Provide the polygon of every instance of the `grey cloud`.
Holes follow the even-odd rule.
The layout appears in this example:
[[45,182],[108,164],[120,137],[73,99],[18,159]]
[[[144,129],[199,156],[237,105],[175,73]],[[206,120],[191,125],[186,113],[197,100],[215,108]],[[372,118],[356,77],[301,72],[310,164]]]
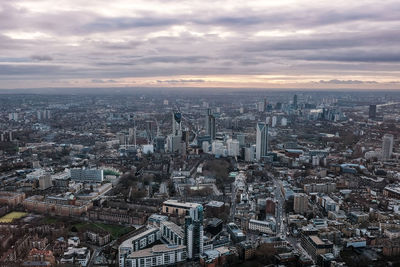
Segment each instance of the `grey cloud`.
[[144,63],[194,63],[202,63],[207,61],[208,57],[204,56],[154,56],[152,57],[145,57],[141,59],[137,60]]
[[32,55],[31,58],[32,60],[37,61],[50,61],[54,59],[50,56],[46,55]]
[[92,79],[92,83],[115,83],[118,81],[110,79],[109,80],[97,79]]
[[173,79],[171,80],[157,80],[157,83],[204,83],[205,81],[206,80],[200,79],[181,79],[177,80]]
[[171,25],[180,23],[181,21],[177,19],[173,18],[148,17],[133,18],[127,17],[115,18],[97,17],[95,20],[89,23],[82,25],[81,30],[88,32],[105,32],[109,31],[122,30],[134,28],[146,28]]
[[351,80],[340,80],[334,79],[332,80],[327,80],[329,81],[321,80],[320,79],[319,83],[324,84],[377,84],[377,82],[375,81],[369,81]]
[[[336,2],[337,8],[322,4],[315,7],[311,5],[293,5],[285,9],[272,8],[259,10],[251,6],[229,9],[215,8],[207,2],[201,3],[201,9],[186,10],[172,15],[150,9],[138,12],[139,17],[105,17],[96,12],[95,5],[92,11],[83,10],[67,11],[50,10],[40,13],[17,7],[13,1],[0,1],[0,62],[9,64],[0,64],[0,74],[2,78],[9,76],[21,80],[25,77],[44,79],[54,76],[58,78],[90,78],[95,83],[108,83],[106,78],[164,76],[175,75],[270,74],[285,74],[289,75],[316,74],[335,75],[342,78],[347,74],[363,75],[367,74],[392,75],[399,72],[400,56],[398,27],[400,27],[400,7],[396,1],[385,1],[370,6],[357,3],[351,5],[341,6]],[[7,32],[32,33],[38,32],[47,34],[51,37],[30,40],[12,39],[6,36]],[[267,37],[254,36],[258,31],[280,31],[293,33],[285,37]],[[191,81],[171,78],[158,83],[190,83]],[[309,30],[310,34],[295,34],[303,30]],[[345,82],[349,81],[332,80],[324,83]],[[170,27],[174,25],[182,26],[176,31]],[[234,34],[224,36],[225,31]],[[160,32],[159,36],[151,34]],[[356,85],[357,81],[349,80]]]

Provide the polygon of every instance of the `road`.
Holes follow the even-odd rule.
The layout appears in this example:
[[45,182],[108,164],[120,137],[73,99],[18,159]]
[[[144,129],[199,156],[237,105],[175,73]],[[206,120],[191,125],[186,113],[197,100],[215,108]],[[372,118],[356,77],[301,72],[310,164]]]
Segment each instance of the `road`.
[[282,239],[286,239],[287,242],[291,245],[295,252],[296,252],[312,260],[311,256],[304,250],[299,241],[299,239],[292,236],[288,236],[287,234],[288,230],[287,225],[287,221],[285,221],[286,214],[283,205],[285,201],[285,199],[283,195],[281,190],[282,182],[281,180],[274,178],[274,183],[275,189],[274,194],[275,192],[275,200],[277,201],[276,212],[277,229],[276,232],[278,237],[279,235]]
[[275,195],[275,199],[277,203],[276,208],[276,212],[275,216],[276,220],[276,234],[285,240],[286,236],[286,225],[284,221],[284,217],[285,217],[283,205],[285,200],[282,194],[281,189],[281,181],[275,178],[274,179],[274,186],[275,188],[274,193]]

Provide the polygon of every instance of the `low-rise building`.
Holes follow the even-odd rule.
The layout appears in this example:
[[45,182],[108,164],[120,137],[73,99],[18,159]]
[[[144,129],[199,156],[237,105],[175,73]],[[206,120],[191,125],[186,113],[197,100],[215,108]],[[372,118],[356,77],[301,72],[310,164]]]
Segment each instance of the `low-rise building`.
[[270,219],[270,220],[263,221],[252,219],[250,219],[248,225],[248,229],[251,231],[259,232],[262,233],[271,234],[275,232],[276,228],[276,224],[275,220]]
[[244,241],[246,238],[246,236],[240,228],[234,223],[229,223],[227,226],[227,230],[233,243],[238,243]]
[[126,262],[126,258],[132,253],[139,250],[143,249],[148,246],[155,243],[158,239],[159,241],[161,235],[159,229],[154,227],[147,227],[149,228],[144,228],[135,235],[122,242],[119,248],[119,266],[128,266]]
[[307,251],[312,258],[316,261],[318,260],[318,256],[324,254],[328,253],[332,253],[333,249],[333,244],[327,240],[321,240],[318,236],[314,235],[309,235],[311,236],[303,236],[301,240],[301,244],[303,248]]
[[4,191],[0,191],[0,204],[5,204],[12,207],[16,206],[24,201],[25,197],[25,193],[13,192]]
[[120,267],[126,266],[133,267],[161,266],[175,265],[186,261],[186,246],[180,245],[163,245],[156,245],[150,248],[145,249],[138,251],[136,251],[128,255],[126,259],[126,265],[120,265]]
[[168,242],[169,244],[182,245],[184,244],[184,232],[182,228],[174,223],[169,221],[162,221],[160,225],[160,229],[162,238]]
[[76,216],[80,216],[85,213],[86,213],[93,207],[93,203],[90,201],[77,200],[72,196],[40,196],[36,195],[28,198],[23,201],[23,205],[28,211],[41,213],[46,214],[62,216],[69,217]]
[[76,264],[84,267],[88,265],[90,258],[90,250],[86,247],[77,248],[73,247],[69,247],[64,253],[62,258],[61,258],[60,262],[64,264]]

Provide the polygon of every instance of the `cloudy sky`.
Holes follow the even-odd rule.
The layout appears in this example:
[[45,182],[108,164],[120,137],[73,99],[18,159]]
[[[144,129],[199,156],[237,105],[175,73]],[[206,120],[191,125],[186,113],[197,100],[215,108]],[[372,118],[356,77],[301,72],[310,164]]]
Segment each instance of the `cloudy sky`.
[[347,0],[313,1],[287,0],[233,1],[203,0],[197,1],[145,0],[0,0],[0,88],[75,87],[182,87],[241,87],[264,88],[365,88],[400,89],[400,4],[398,0],[351,1]]

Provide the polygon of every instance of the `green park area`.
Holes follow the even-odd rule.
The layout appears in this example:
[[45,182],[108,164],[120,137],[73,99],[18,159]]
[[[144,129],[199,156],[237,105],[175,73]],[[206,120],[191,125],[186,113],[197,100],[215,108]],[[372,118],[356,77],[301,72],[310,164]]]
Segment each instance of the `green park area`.
[[[135,229],[132,227],[120,225],[115,225],[102,223],[92,222],[86,222],[82,221],[78,222],[76,221],[72,221],[69,224],[70,228],[68,229],[73,232],[82,232],[88,229],[98,230],[102,230],[107,232],[115,239]],[[65,219],[56,217],[46,217],[42,219],[42,223],[49,224],[57,223],[66,222]]]
[[[110,233],[110,234],[113,238],[117,238],[127,233],[134,229],[131,227],[124,226],[118,225],[114,225],[101,223],[87,222],[81,222],[74,224],[71,226],[71,230],[84,231],[82,230],[89,229],[97,229],[105,231]],[[72,228],[76,227],[75,228],[75,229]]]

